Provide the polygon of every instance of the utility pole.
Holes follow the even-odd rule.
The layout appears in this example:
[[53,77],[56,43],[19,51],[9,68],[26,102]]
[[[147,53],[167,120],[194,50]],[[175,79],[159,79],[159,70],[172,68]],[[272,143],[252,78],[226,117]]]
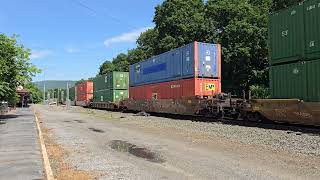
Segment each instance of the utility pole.
[[69,92],[69,84],[67,81],[67,88],[66,93],[67,93],[66,97],[67,95],[66,100],[66,108],[69,109],[70,109],[70,105]]
[[45,71],[44,69],[44,74],[43,87],[43,102],[44,106],[46,103],[46,99],[45,94],[46,90],[45,79]]
[[57,100],[56,103],[58,107],[59,101],[59,87],[57,90]]

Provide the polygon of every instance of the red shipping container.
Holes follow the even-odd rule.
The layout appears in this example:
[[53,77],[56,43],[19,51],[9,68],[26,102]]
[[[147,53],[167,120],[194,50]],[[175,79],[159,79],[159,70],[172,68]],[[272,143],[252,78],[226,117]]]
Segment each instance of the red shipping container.
[[131,99],[138,99],[142,100],[147,99],[176,99],[184,97],[205,96],[213,96],[221,92],[221,79],[196,78],[192,78],[190,79],[184,79],[180,80],[154,84],[139,86],[134,87],[130,87],[129,95]]
[[77,88],[77,105],[84,106],[86,106],[90,101],[93,97],[93,82],[91,81],[85,81],[87,82],[80,83],[78,84],[76,88]]

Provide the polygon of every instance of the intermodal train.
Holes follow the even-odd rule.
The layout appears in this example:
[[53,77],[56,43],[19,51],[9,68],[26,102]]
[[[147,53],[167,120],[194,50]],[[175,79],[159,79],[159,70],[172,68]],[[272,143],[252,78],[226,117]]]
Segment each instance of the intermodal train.
[[227,117],[240,120],[258,121],[265,118],[271,121],[319,126],[320,122],[320,6],[320,0],[309,0],[283,10],[270,14],[269,40],[270,79],[271,99],[252,99],[249,93],[240,98],[236,98],[227,93],[221,92],[221,48],[219,44],[214,44],[195,42],[137,63],[130,66],[129,72],[113,72],[96,77],[93,81],[89,81],[79,84],[75,87],[69,88],[71,104],[102,109],[125,109],[139,111],[185,115],[200,115],[215,118]]

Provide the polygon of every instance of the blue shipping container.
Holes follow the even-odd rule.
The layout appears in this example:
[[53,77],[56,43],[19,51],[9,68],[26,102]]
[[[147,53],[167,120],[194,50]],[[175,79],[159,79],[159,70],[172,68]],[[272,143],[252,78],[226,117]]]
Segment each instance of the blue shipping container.
[[187,78],[199,77],[212,78],[221,78],[221,49],[219,44],[213,44],[197,42],[194,42],[184,46],[153,57],[141,62],[134,64],[130,66],[130,86],[137,86],[142,85],[162,82],[182,79]]

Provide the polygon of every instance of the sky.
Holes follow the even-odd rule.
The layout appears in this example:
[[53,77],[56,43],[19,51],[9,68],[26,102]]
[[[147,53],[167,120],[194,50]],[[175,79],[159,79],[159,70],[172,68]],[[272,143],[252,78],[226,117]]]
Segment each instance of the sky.
[[1,4],[0,19],[0,32],[10,36],[14,34],[19,34],[19,42],[31,50],[31,62],[44,71],[33,78],[33,81],[50,80],[73,80],[86,79],[90,77],[94,77],[98,72],[99,66],[106,60],[110,60],[118,54],[126,51],[137,46],[135,42],[139,34],[149,28],[154,27],[153,18],[156,4],[161,4],[162,0],[9,0],[11,1],[2,0]]

